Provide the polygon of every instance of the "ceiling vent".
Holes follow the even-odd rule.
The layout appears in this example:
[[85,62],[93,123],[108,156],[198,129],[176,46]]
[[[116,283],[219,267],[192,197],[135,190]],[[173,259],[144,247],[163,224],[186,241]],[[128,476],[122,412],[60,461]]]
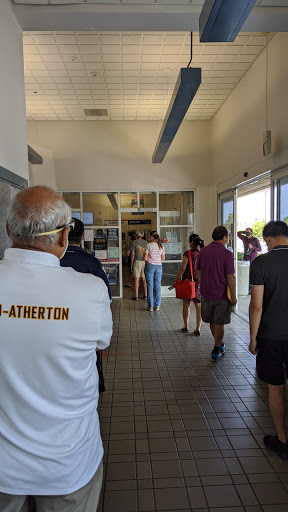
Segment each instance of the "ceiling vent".
[[108,110],[106,109],[83,109],[85,117],[108,117]]

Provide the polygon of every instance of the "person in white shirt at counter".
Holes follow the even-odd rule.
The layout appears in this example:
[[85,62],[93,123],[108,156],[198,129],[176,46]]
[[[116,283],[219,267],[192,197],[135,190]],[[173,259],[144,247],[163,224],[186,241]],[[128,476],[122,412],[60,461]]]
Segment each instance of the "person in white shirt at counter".
[[12,248],[6,250],[0,265],[0,386],[1,390],[0,407],[0,512],[27,512],[29,499],[33,495],[37,510],[48,512],[52,510],[64,512],[95,512],[102,484],[103,466],[103,447],[100,433],[97,409],[98,397],[98,378],[95,349],[104,349],[109,345],[112,333],[112,320],[108,290],[103,280],[90,274],[81,274],[70,268],[61,268],[59,262],[67,247],[69,230],[72,225],[70,208],[60,195],[51,189],[38,186],[22,190],[13,199],[7,221],[7,231],[12,241]]

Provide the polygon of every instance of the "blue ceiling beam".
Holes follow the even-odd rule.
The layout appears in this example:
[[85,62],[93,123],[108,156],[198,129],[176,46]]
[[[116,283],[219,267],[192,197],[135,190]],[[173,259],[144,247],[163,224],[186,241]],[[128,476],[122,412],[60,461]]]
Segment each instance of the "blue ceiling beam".
[[241,28],[255,4],[257,0],[205,0],[199,19],[200,42],[233,42],[241,29]]
[[173,94],[166,114],[152,158],[152,163],[162,163],[163,160],[174,138],[197,91],[201,83],[201,68],[181,68],[179,76],[175,86]]

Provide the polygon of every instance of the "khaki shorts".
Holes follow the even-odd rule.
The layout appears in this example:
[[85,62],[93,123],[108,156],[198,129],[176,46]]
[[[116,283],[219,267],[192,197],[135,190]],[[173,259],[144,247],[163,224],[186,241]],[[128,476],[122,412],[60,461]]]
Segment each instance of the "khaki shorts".
[[145,277],[144,268],[145,270],[145,262],[141,260],[135,260],[134,262],[133,269],[133,273],[134,277],[138,278],[143,277]]
[[34,512],[35,510],[43,512],[69,512],[95,512],[97,508],[102,484],[103,474],[103,463],[102,460],[96,472],[90,481],[85,486],[74,492],[68,495],[50,496],[36,496],[32,498],[25,496],[0,493],[0,512]]

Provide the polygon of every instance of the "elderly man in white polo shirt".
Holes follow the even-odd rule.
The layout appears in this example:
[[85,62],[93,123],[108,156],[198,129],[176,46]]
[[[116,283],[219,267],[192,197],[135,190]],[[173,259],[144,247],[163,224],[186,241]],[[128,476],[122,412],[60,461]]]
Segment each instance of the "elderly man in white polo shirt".
[[81,274],[70,268],[61,268],[58,261],[66,251],[71,220],[71,211],[61,196],[51,189],[44,187],[31,187],[20,192],[14,199],[8,216],[7,229],[12,242],[12,248],[5,251],[4,259],[0,263],[0,497],[0,512],[27,512],[28,496],[34,496],[37,511],[46,512],[96,512],[102,481],[102,468],[103,449],[97,412],[98,394],[98,379],[95,348],[103,349],[109,345],[112,332],[112,322],[109,297],[106,285],[101,279],[89,274]]

